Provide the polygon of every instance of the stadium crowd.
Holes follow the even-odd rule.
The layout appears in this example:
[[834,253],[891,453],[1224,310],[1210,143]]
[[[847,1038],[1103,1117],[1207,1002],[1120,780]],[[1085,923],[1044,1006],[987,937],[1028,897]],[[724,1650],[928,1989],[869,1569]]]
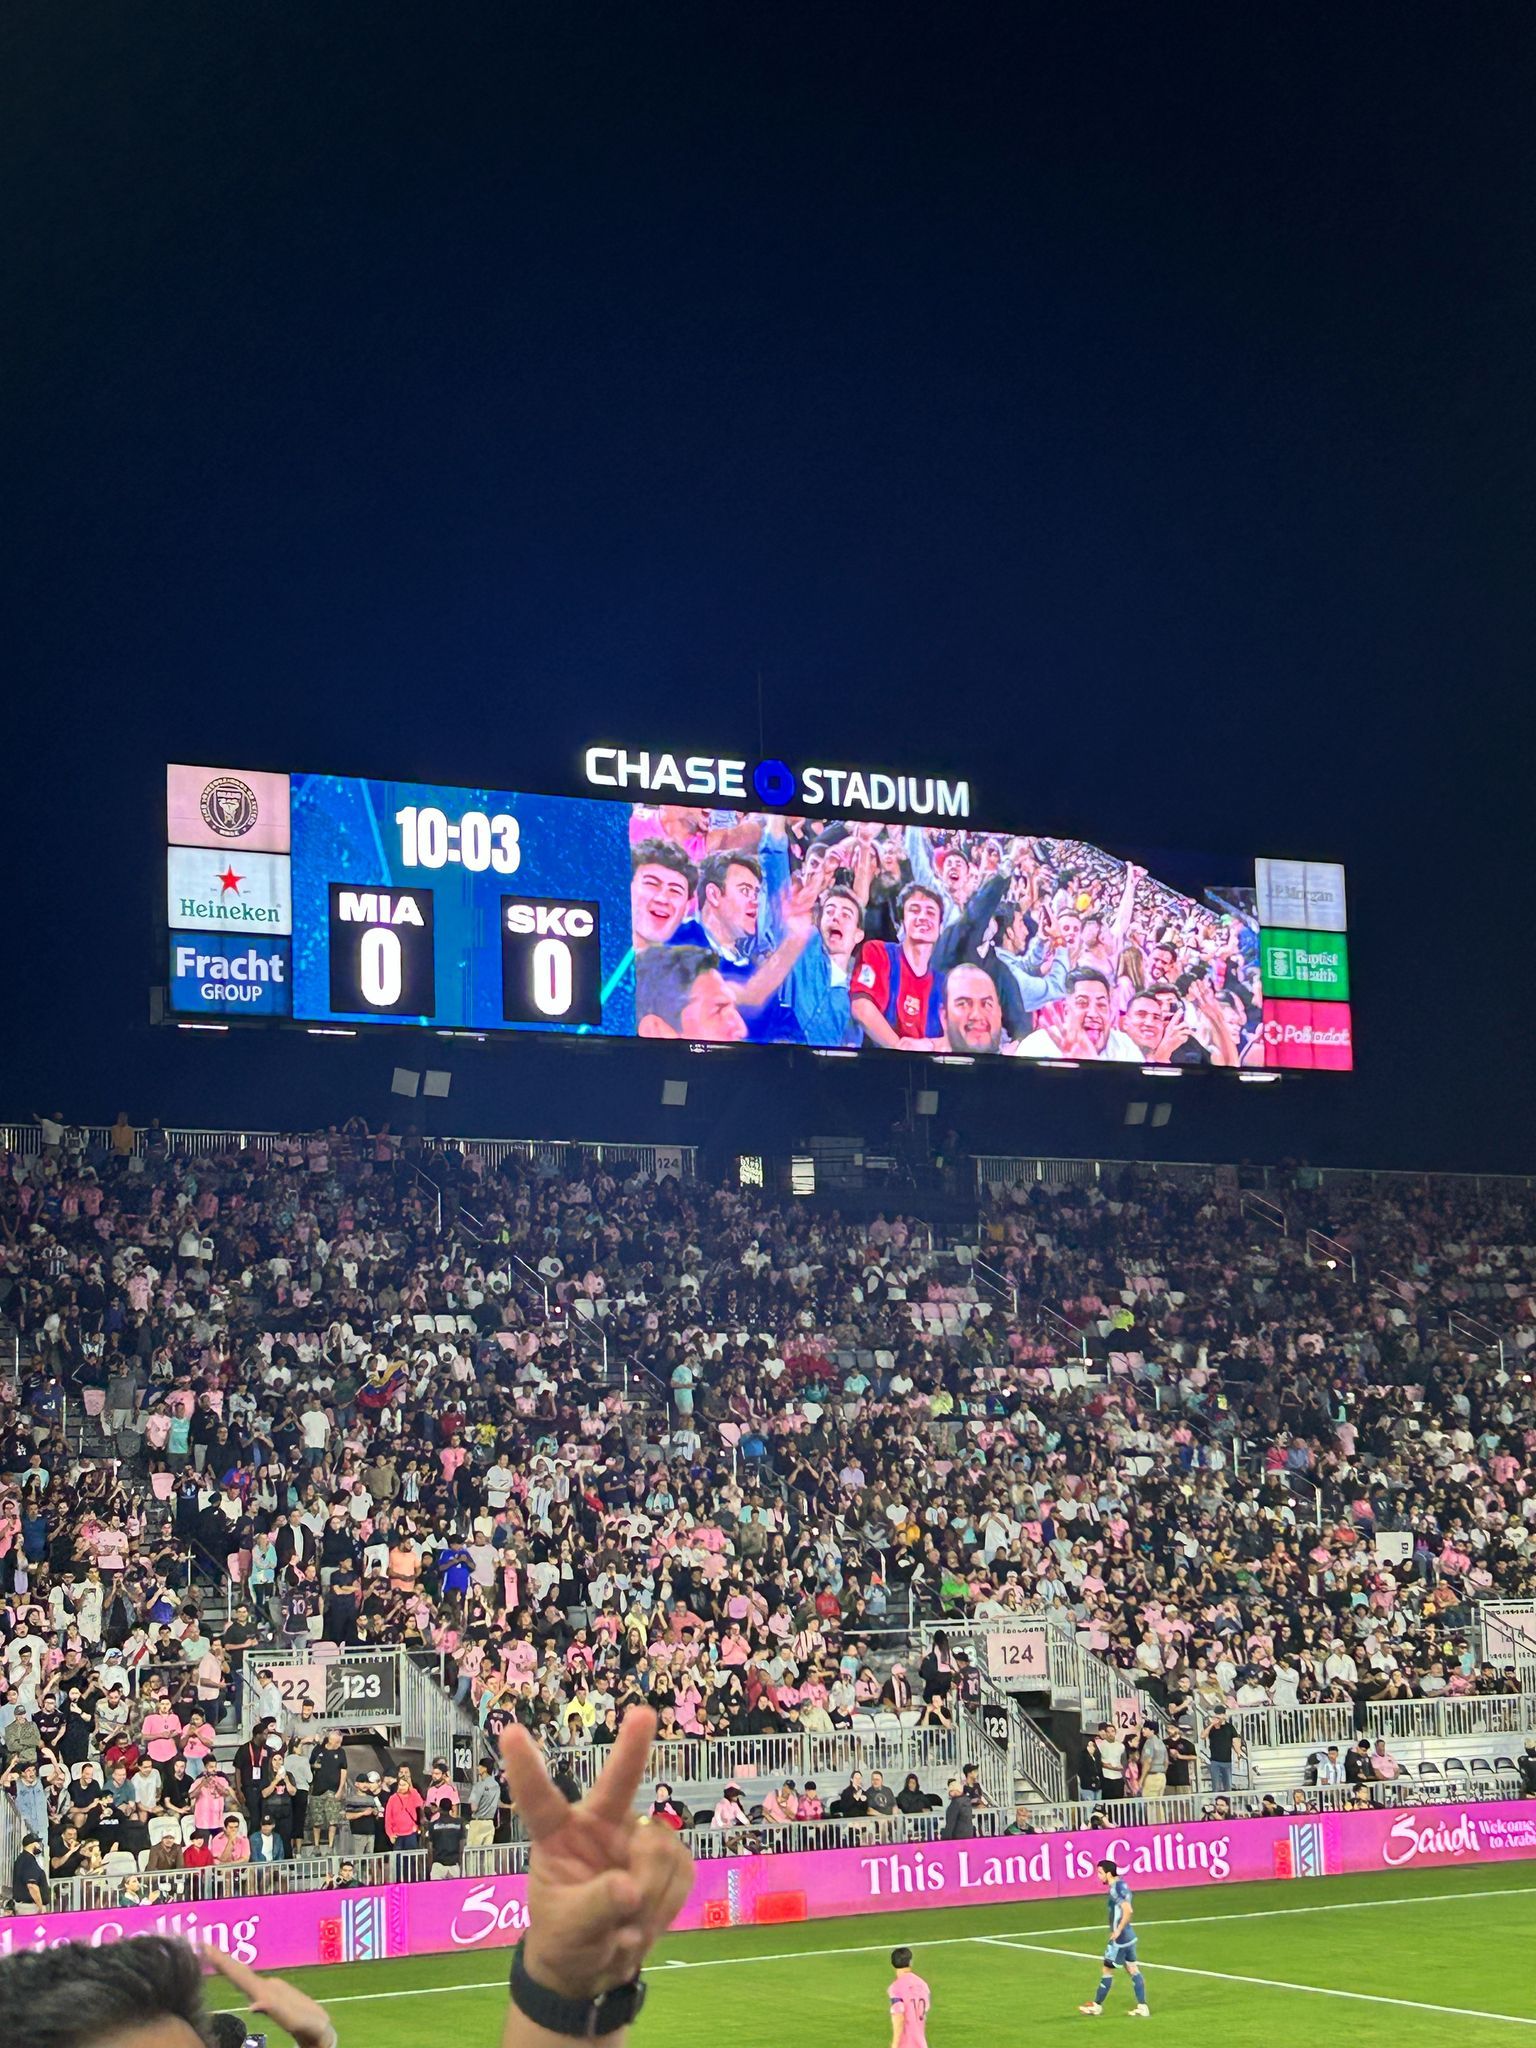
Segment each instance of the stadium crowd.
[[[1257,1228],[1232,1187],[1139,1181],[997,1190],[982,1223],[991,1287],[903,1215],[863,1223],[749,1188],[619,1176],[596,1163],[562,1174],[350,1127],[192,1159],[157,1135],[84,1146],[48,1116],[35,1154],[0,1162],[0,1317],[17,1331],[18,1375],[0,1383],[0,1730],[5,1787],[54,1878],[147,1851],[150,1865],[281,1860],[302,1843],[429,1851],[435,1868],[508,1833],[507,1796],[488,1763],[457,1784],[445,1760],[369,1783],[259,1673],[251,1698],[243,1653],[272,1643],[398,1644],[434,1656],[489,1738],[516,1718],[578,1779],[636,1699],[658,1708],[663,1766],[679,1777],[708,1736],[834,1735],[871,1709],[943,1730],[976,1680],[942,1637],[910,1653],[891,1644],[915,1623],[1055,1609],[1170,1712],[1179,1760],[1221,1710],[1501,1691],[1518,1678],[1477,1660],[1471,1608],[1478,1595],[1536,1593],[1535,1235],[1524,1198],[1444,1181],[1351,1195],[1299,1184],[1285,1194],[1289,1234]],[[719,1827],[799,1825],[828,1810],[875,1821],[943,1805],[946,1832],[981,1795],[973,1780],[941,1796],[915,1778],[902,1786],[790,1787],[745,1819],[720,1799]],[[1085,1758],[1083,1791],[1112,1799],[1143,1773],[1139,1736],[1123,1758]],[[1499,1330],[1504,1348],[1474,1354],[1445,1327],[1457,1305]],[[66,1420],[90,1409],[105,1437],[87,1450]],[[1341,1256],[1308,1258],[1305,1230],[1326,1230]],[[579,1325],[600,1317],[608,1363]],[[683,1814],[661,1785],[657,1818]]]
[[636,807],[631,821],[632,933],[636,956],[636,1019],[640,1035],[855,1047],[865,1043],[917,1051],[1229,1066],[1263,1063],[1256,926],[1242,905],[1220,912],[1089,844],[986,832],[958,823],[940,827],[816,820],[662,805]]

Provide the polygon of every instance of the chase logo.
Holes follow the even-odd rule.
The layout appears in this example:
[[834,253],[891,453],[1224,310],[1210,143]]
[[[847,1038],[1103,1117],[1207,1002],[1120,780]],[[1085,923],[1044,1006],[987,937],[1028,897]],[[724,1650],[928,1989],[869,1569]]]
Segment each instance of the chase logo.
[[763,804],[772,810],[780,810],[793,800],[797,792],[797,783],[794,773],[783,760],[771,758],[759,762],[754,769],[752,779],[754,791]]

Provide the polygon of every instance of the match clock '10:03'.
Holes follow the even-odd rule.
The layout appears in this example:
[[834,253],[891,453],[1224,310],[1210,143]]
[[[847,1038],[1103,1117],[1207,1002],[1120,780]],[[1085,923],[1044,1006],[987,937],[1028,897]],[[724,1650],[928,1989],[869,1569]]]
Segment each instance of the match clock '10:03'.
[[489,871],[507,876],[517,871],[521,861],[519,819],[505,812],[491,815],[475,810],[465,811],[455,823],[441,809],[429,806],[407,806],[395,813],[395,823],[400,828],[402,861],[405,866],[440,869],[447,865],[460,865],[472,874]]

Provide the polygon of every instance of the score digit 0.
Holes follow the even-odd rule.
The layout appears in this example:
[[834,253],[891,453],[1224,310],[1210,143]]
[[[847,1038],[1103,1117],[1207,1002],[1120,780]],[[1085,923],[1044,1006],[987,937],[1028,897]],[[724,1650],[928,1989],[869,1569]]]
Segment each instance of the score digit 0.
[[587,901],[502,897],[501,902],[503,977],[503,1013],[506,1021],[533,1024],[599,1024],[601,1020],[601,961],[599,904]]
[[435,1011],[434,917],[432,890],[358,886],[330,884],[329,941],[330,997],[332,1013],[431,1017]]

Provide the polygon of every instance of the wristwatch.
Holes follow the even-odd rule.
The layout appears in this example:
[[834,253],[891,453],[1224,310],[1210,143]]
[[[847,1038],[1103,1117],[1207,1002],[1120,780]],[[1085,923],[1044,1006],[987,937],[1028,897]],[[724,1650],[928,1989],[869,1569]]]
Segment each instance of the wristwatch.
[[603,2038],[630,2024],[644,2005],[646,1986],[639,1977],[589,2000],[567,1998],[538,1983],[527,1971],[521,1942],[514,1950],[509,1986],[513,2004],[534,2023],[551,2032],[578,2039],[594,2040]]

